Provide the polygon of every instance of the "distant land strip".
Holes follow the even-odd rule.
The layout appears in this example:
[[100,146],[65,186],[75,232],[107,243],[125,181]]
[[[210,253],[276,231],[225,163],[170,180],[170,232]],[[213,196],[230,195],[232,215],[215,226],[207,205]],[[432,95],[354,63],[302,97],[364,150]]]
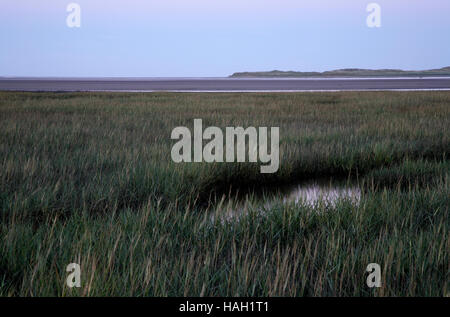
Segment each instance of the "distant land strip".
[[319,72],[282,71],[278,70],[255,72],[237,72],[228,77],[233,78],[290,78],[313,77],[322,77],[326,78],[341,77],[393,77],[419,77],[442,76],[450,76],[450,66],[438,69],[424,70],[420,70],[416,71],[412,70],[382,69],[374,70],[368,69],[349,68],[329,71]]
[[71,78],[50,79],[46,78],[22,79],[0,79],[0,91],[34,91],[51,92],[99,91],[147,92],[162,91],[185,92],[231,92],[282,91],[286,92],[301,91],[348,91],[387,90],[450,90],[450,77],[408,77],[398,78],[394,77],[360,78],[240,78],[214,78],[204,79],[186,78],[126,79],[122,78],[108,79],[79,79]]

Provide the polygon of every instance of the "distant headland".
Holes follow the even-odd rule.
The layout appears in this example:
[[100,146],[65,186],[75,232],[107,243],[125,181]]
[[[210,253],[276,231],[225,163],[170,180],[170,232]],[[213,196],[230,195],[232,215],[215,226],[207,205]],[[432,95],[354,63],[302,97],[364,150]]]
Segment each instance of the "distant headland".
[[450,66],[438,69],[424,70],[409,70],[387,69],[378,69],[374,70],[370,69],[365,69],[351,68],[320,72],[281,71],[279,70],[256,72],[237,72],[228,77],[233,78],[271,78],[314,77],[326,78],[341,77],[416,77],[439,76],[450,76]]

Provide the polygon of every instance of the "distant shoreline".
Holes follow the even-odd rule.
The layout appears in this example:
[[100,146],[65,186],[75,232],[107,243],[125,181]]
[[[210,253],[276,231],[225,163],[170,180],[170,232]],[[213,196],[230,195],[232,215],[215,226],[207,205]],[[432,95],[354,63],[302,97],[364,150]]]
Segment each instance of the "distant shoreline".
[[25,91],[60,92],[89,91],[93,92],[106,91],[129,92],[150,92],[161,91],[184,92],[261,92],[268,91],[273,92],[282,91],[286,92],[303,91],[364,91],[387,90],[450,90],[450,77],[424,77],[420,78],[411,76],[402,78],[385,76],[374,78],[289,78],[270,78],[266,77],[256,78],[214,78],[202,79],[196,78],[192,79],[180,78],[146,79],[46,79],[0,79],[0,91]]
[[282,71],[278,70],[257,72],[236,72],[229,76],[229,78],[337,78],[352,78],[356,77],[359,78],[370,77],[374,78],[381,77],[441,77],[450,76],[450,67],[444,67],[439,69],[413,71],[409,71],[392,69],[381,69],[377,70],[367,69],[343,69],[321,72],[310,72],[288,71]]

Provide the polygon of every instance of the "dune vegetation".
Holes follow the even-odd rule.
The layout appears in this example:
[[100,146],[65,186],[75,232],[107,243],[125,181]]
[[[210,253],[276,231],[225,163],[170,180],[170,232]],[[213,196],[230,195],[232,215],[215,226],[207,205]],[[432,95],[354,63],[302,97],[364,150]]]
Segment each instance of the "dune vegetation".
[[229,76],[232,78],[293,78],[312,77],[335,78],[343,78],[347,77],[351,78],[358,77],[446,77],[450,76],[450,66],[437,69],[423,70],[410,70],[388,69],[368,69],[350,68],[319,72],[309,71],[311,72],[295,71],[282,71],[278,70],[254,72],[236,72]]

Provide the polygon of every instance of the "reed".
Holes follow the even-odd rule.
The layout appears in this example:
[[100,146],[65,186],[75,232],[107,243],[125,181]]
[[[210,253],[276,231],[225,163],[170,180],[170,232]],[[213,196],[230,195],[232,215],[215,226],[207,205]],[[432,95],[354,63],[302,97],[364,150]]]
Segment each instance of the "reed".
[[[378,296],[446,296],[450,293],[449,160],[450,92],[393,92],[200,94],[158,93],[0,93],[0,296]],[[175,164],[170,160],[171,130],[178,126],[192,126],[194,118],[201,118],[206,126],[280,126],[280,170],[275,174],[260,174],[259,164],[207,163]],[[265,209],[264,201],[272,197],[270,189],[318,178],[349,181],[364,188],[360,204],[343,200],[332,206],[323,205],[285,204],[280,196]],[[69,289],[65,284],[67,263],[78,262],[82,269],[82,288]],[[382,268],[382,288],[371,289],[366,286],[366,265],[378,262]],[[221,217],[234,201],[246,198],[247,213],[223,222]]]

